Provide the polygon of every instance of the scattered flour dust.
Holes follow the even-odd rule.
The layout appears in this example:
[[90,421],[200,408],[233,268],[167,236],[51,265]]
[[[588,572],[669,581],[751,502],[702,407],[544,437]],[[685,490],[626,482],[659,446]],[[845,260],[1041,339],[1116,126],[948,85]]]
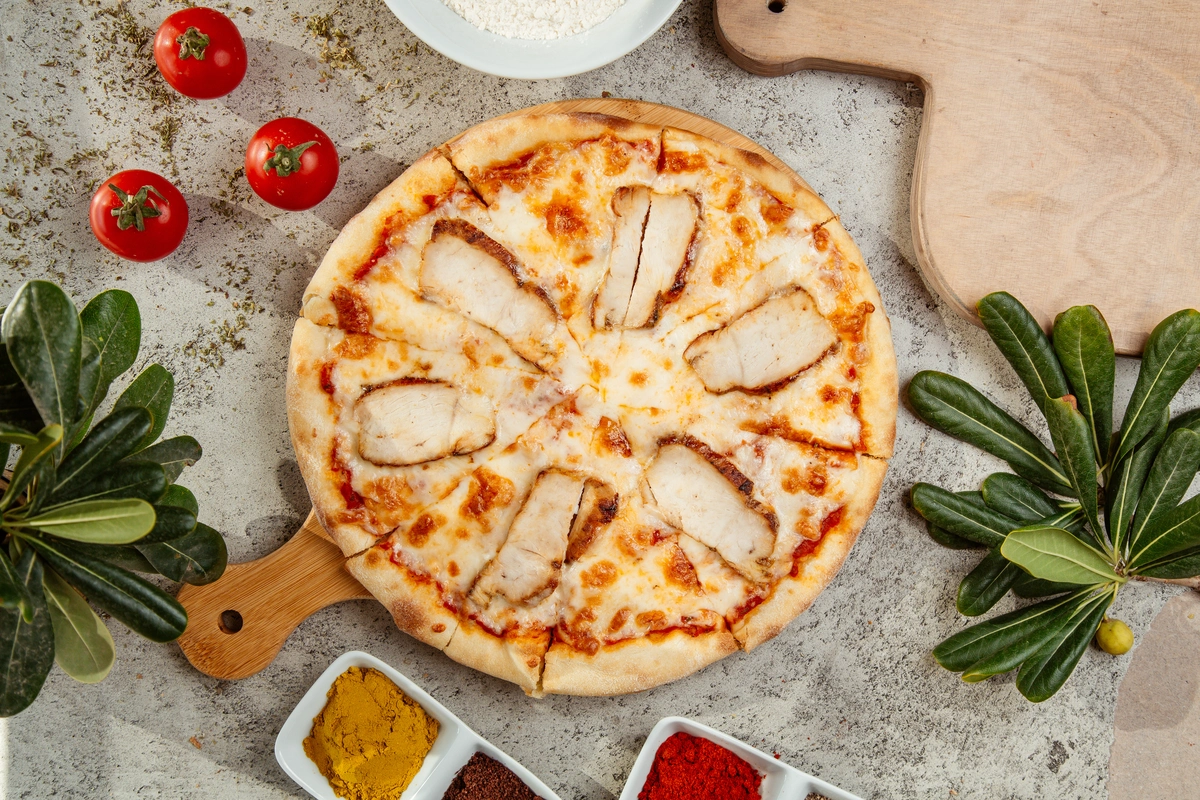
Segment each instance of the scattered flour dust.
[[477,27],[510,38],[545,40],[571,36],[589,29],[609,17],[626,0],[443,0],[450,8]]

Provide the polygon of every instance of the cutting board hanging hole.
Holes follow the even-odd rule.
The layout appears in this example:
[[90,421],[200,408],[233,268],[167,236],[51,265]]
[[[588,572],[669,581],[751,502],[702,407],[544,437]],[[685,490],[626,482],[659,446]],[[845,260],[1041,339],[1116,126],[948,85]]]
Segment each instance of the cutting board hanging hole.
[[222,612],[219,619],[218,626],[221,631],[227,634],[236,634],[243,628],[243,619],[241,614],[237,610],[229,609]]
[[787,0],[769,0],[767,7],[770,12],[778,14],[783,12],[787,5]]

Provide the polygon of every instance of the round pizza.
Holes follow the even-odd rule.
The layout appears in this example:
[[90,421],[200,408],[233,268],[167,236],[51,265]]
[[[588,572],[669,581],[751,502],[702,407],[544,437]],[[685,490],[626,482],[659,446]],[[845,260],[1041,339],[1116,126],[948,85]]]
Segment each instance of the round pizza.
[[347,557],[347,569],[389,609],[400,629],[469,666],[517,684],[528,692],[603,695],[637,691],[685,676],[729,654],[770,640],[807,607],[838,570],[876,501],[894,440],[898,382],[888,320],[860,253],[836,217],[805,183],[765,159],[688,132],[599,115],[553,114],[500,119],[479,126],[418,160],[345,226],[306,289],[291,345],[287,396],[290,428],[298,460],[320,521]]

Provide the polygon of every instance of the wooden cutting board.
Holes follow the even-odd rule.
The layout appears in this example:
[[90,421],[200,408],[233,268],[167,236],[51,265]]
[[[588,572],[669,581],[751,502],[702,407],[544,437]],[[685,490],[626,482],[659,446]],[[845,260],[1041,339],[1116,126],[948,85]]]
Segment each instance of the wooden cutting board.
[[[188,612],[189,624],[178,641],[184,654],[199,671],[220,679],[242,679],[261,671],[273,661],[292,632],[313,613],[335,603],[372,597],[344,568],[345,559],[311,512],[302,527],[279,550],[252,562],[230,565],[221,579],[207,586],[184,586],[177,597]],[[640,101],[603,98],[555,102],[513,112],[505,117],[538,113],[571,112],[604,113],[646,123],[682,128],[737,147],[757,152],[782,169],[789,169],[773,155],[744,136],[713,121],[679,109]]]
[[776,76],[802,69],[850,71],[918,82],[925,90],[924,116],[912,181],[911,219],[915,249],[924,276],[950,306],[972,320],[975,301],[991,290],[1014,292],[1046,324],[1071,304],[1092,303],[1106,315],[1120,353],[1138,353],[1153,325],[1172,311],[1200,307],[1200,138],[1200,2],[1164,0],[715,0],[716,34],[732,60],[753,73]]

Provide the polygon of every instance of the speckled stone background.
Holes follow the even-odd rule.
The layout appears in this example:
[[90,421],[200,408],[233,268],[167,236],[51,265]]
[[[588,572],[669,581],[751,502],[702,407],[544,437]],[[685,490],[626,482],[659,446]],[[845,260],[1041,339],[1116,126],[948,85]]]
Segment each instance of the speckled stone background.
[[[199,103],[176,95],[159,80],[147,45],[154,28],[183,2],[88,0],[6,0],[0,2],[1,127],[5,156],[0,178],[0,301],[27,278],[50,277],[64,284],[80,304],[103,287],[122,286],[138,298],[144,318],[143,362],[160,361],[175,373],[179,386],[167,435],[189,432],[205,444],[205,457],[183,477],[200,499],[203,519],[226,533],[232,561],[255,559],[275,549],[297,528],[310,506],[288,441],[283,396],[288,337],[307,279],[344,221],[423,152],[474,123],[529,104],[605,93],[678,105],[753,136],[801,173],[839,214],[867,258],[893,321],[902,382],[922,368],[942,368],[975,382],[1032,425],[1037,411],[981,332],[957,318],[926,289],[914,266],[907,202],[923,97],[913,86],[822,72],[763,80],[731,65],[715,42],[709,2],[687,0],[661,31],[634,53],[603,69],[565,80],[528,82],[490,78],[451,62],[420,43],[376,0],[256,0],[223,5],[245,36],[251,63],[243,85],[223,99]],[[365,649],[398,667],[568,799],[607,800],[617,795],[646,733],[662,715],[682,714],[702,720],[866,798],[1104,798],[1118,684],[1129,662],[1089,649],[1067,687],[1045,704],[1029,705],[1004,677],[970,687],[935,665],[928,651],[965,623],[953,610],[954,592],[972,557],[934,546],[904,500],[916,479],[969,489],[1000,464],[925,427],[902,407],[896,453],[878,507],[842,572],[815,605],[772,643],[652,692],[615,699],[527,698],[516,688],[459,666],[397,632],[381,606],[360,601],[324,610],[302,625],[270,668],[241,682],[218,682],[193,671],[176,646],[149,644],[114,624],[119,661],[105,683],[83,687],[55,669],[35,706],[0,727],[0,793],[13,797],[290,797],[302,795],[273,761],[273,738],[292,706],[331,660],[348,649]],[[111,171],[135,167],[158,171],[175,179],[191,207],[192,224],[182,247],[169,258],[146,266],[120,261],[96,244],[85,221],[90,193]],[[331,134],[343,157],[341,180],[331,197],[311,213],[281,213],[252,196],[239,169],[247,139],[265,121],[288,114],[306,117]],[[1141,584],[1123,592],[1116,610],[1141,635],[1175,589]],[[1131,390],[1137,362],[1120,360],[1118,397]],[[1200,387],[1192,380],[1176,406],[1200,405]]]

